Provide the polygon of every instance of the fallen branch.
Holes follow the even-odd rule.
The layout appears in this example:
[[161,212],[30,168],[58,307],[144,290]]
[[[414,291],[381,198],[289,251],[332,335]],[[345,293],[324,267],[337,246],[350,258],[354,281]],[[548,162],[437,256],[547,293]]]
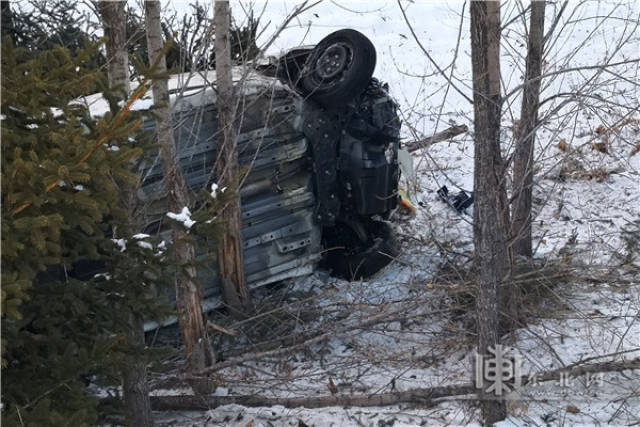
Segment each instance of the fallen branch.
[[[261,342],[237,349],[232,349],[221,352],[218,354],[219,359],[224,360],[240,357],[248,353],[252,353],[263,352],[276,349],[290,347],[313,338],[320,335],[325,334],[326,330],[318,328],[310,330],[294,333]],[[339,315],[332,319],[332,321],[337,321],[344,320],[350,313],[339,314]]]
[[[207,375],[223,369],[235,366],[241,366],[246,362],[288,354],[307,347],[360,329],[364,329],[382,323],[389,323],[406,318],[406,308],[385,313],[372,317],[365,321],[355,322],[327,332],[327,329],[319,328],[288,335],[272,340],[266,341],[242,348],[230,350],[220,353],[223,360],[199,373],[176,376],[166,376],[154,382],[152,386],[154,390],[179,386],[187,386],[193,382],[201,382],[207,380]],[[447,312],[449,308],[421,314],[423,316]],[[233,357],[231,360],[226,358]]]
[[[401,403],[412,403],[427,407],[437,403],[432,400],[443,397],[467,395],[475,395],[476,390],[473,384],[467,383],[463,384],[411,389],[403,391],[366,395],[335,395],[311,397],[281,398],[271,398],[253,395],[237,396],[200,396],[186,395],[164,396],[151,396],[152,409],[162,411],[199,410],[208,410],[222,405],[235,404],[251,407],[267,407],[277,405],[281,405],[288,408],[295,408],[299,407],[314,408],[333,406],[343,407],[348,406],[366,407],[395,405]],[[532,381],[538,382],[558,380],[561,374],[566,378],[571,378],[594,373],[616,372],[640,368],[640,357],[629,361],[611,361],[557,369],[538,373],[533,380],[527,375],[521,376],[521,382],[523,386]],[[121,405],[121,401],[114,398],[103,399],[102,404]]]
[[178,396],[155,396],[151,397],[152,410],[165,411],[196,410],[208,410],[222,405],[235,404],[251,407],[266,407],[280,405],[289,408],[295,408],[299,407],[314,408],[333,406],[357,406],[361,407],[386,406],[402,403],[415,403],[425,407],[431,406],[433,399],[446,396],[471,394],[476,392],[471,384],[462,384],[420,389],[415,389],[399,392],[394,392],[366,395],[335,395],[312,397],[282,398],[270,398],[259,396],[188,396],[184,395]]
[[[241,347],[222,351],[217,354],[218,358],[223,361],[233,358],[237,358],[249,353],[255,353],[278,349],[281,349],[299,344],[321,335],[325,335],[327,330],[326,323],[316,328],[286,335]],[[366,326],[372,326],[378,323],[392,322],[405,317],[406,308],[401,311],[396,310],[388,314],[390,317],[386,320],[384,315],[373,319],[373,324],[362,324],[347,326],[343,332],[350,332],[354,326],[357,330]],[[337,313],[329,322],[336,324],[341,321],[354,314],[352,307]],[[420,316],[432,315],[447,310],[439,310],[435,312],[422,313]],[[308,312],[326,316],[326,311],[322,310]],[[376,311],[380,308],[376,307]]]
[[469,128],[465,125],[456,125],[439,132],[435,133],[433,136],[414,141],[412,141],[405,143],[405,147],[409,152],[413,152],[427,147],[432,144],[444,141],[452,138],[456,136],[467,132]]
[[[391,322],[406,315],[406,306],[405,308],[383,313],[379,315],[371,317],[367,320],[363,321],[361,320],[339,328],[325,332],[291,346],[278,348],[260,352],[248,353],[240,357],[218,363],[204,370],[191,375],[185,376],[185,379],[194,379],[201,378],[210,373],[218,371],[229,367],[241,365],[246,362],[269,357],[279,356],[290,353],[341,335],[357,330],[366,328],[380,323]],[[431,314],[445,311],[447,310],[439,310],[437,311],[428,313]]]

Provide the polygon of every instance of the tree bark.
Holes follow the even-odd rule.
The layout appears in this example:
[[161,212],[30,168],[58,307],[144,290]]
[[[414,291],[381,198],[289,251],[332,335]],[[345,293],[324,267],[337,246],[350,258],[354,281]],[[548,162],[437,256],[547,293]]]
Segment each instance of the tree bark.
[[[184,341],[188,366],[191,371],[199,371],[210,365],[215,360],[208,336],[202,310],[203,294],[196,281],[197,273],[194,265],[195,257],[195,248],[184,231],[174,226],[172,237],[176,264],[178,268],[176,276],[176,293],[178,318]],[[167,80],[162,78],[153,80],[152,87],[156,118],[156,129],[167,197],[168,209],[173,212],[179,212],[190,204],[188,192],[183,175],[177,164],[176,148],[175,146]],[[145,18],[149,60],[150,65],[161,55],[157,67],[154,71],[158,74],[166,73],[166,60],[162,51],[164,46],[160,18],[161,6],[159,1],[145,1]]]
[[[499,329],[498,314],[500,309],[499,288],[508,270],[505,212],[507,208],[504,175],[504,167],[500,149],[500,124],[501,104],[500,81],[500,2],[491,1],[487,2],[475,1],[470,5],[471,21],[471,48],[474,100],[474,120],[475,142],[474,167],[474,219],[473,224],[475,255],[475,266],[477,273],[476,313],[478,336],[478,354],[489,356],[488,349],[499,343]],[[506,417],[506,407],[504,401],[486,390],[491,384],[484,379],[480,393],[482,415],[485,423],[498,422]]]
[[[218,150],[216,162],[218,184],[222,187],[235,188],[234,182],[239,179],[239,172],[236,145],[236,136],[235,121],[236,109],[231,62],[231,42],[229,36],[230,17],[229,2],[225,0],[216,0],[214,13],[216,74],[217,92],[218,132],[217,144]],[[246,317],[252,310],[244,273],[242,246],[242,240],[240,230],[240,202],[237,196],[222,209],[221,216],[226,225],[226,229],[218,245],[218,263],[223,296],[226,304],[235,317]]]
[[146,363],[142,357],[142,352],[144,351],[145,343],[143,320],[135,314],[131,312],[129,320],[130,329],[127,334],[126,337],[128,347],[134,351],[134,356],[131,357],[127,364],[127,368],[123,369],[123,391],[127,424],[129,427],[150,427],[154,425],[149,394],[149,388],[147,378],[147,367]]
[[[6,2],[2,1],[4,2],[0,2],[0,13],[1,15],[0,30],[2,37],[6,36],[8,35],[15,39],[15,35],[13,25],[13,14],[10,6],[10,2]],[[14,46],[16,41],[13,40]]]
[[512,246],[515,254],[527,257],[532,257],[532,199],[534,148],[538,115],[539,97],[541,81],[544,29],[545,1],[533,1],[531,5],[530,25],[528,39],[528,48],[526,62],[525,82],[523,92],[520,121],[516,135],[517,139],[513,167],[513,212],[511,228]]
[[98,1],[98,8],[103,22],[104,34],[107,38],[106,44],[107,70],[109,85],[110,89],[124,91],[127,96],[130,90],[128,55],[126,44],[127,43],[126,26],[126,15],[125,11],[126,1]]
[[[128,313],[127,329],[125,333],[125,340],[128,348],[133,351],[134,356],[127,358],[126,363],[122,370],[122,380],[126,420],[128,426],[152,427],[153,421],[149,396],[149,387],[147,379],[147,367],[146,362],[141,356],[145,343],[143,320],[134,313]],[[120,90],[121,99],[126,99],[129,92],[129,80],[126,27],[125,2],[100,1],[98,5],[105,34],[108,38],[107,45],[108,80],[110,89]],[[137,221],[135,215],[137,203],[135,188],[125,183],[122,194],[122,201],[126,208],[129,222],[135,225]]]

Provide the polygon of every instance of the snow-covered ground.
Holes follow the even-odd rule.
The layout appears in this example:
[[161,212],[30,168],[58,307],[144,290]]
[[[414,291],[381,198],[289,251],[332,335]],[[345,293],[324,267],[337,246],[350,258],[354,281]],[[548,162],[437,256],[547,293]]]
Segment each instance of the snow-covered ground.
[[[457,308],[459,302],[436,274],[446,252],[461,263],[472,248],[471,217],[453,212],[437,198],[436,190],[441,187],[473,189],[473,137],[471,91],[468,2],[400,2],[419,40],[464,96],[442,78],[414,39],[397,2],[373,1],[333,1],[322,3],[294,20],[273,44],[272,51],[304,44],[313,44],[333,30],[351,26],[370,36],[379,53],[375,76],[389,82],[392,94],[399,100],[404,121],[403,134],[407,139],[430,135],[455,123],[468,125],[472,132],[414,153],[418,182],[404,183],[419,211],[412,219],[397,219],[395,226],[404,248],[399,259],[366,283],[347,283],[320,273],[273,291],[291,308],[284,318],[265,317],[265,330],[280,326],[284,335],[318,329],[337,332],[333,338],[292,353],[223,370],[218,394],[292,397],[329,395],[331,387],[344,394],[366,394],[470,382],[475,338],[468,328],[469,318]],[[596,361],[633,359],[640,356],[640,279],[618,266],[628,250],[622,231],[640,228],[640,154],[630,155],[640,141],[638,63],[624,63],[605,72],[594,66],[637,59],[640,52],[639,9],[637,3],[602,2],[570,3],[557,27],[563,33],[549,41],[544,73],[555,76],[544,80],[542,115],[549,118],[537,135],[534,240],[537,258],[555,261],[563,258],[572,277],[556,284],[527,327],[504,338],[524,359],[523,373],[554,369],[601,355]],[[473,400],[443,399],[430,408],[404,404],[384,407],[332,407],[316,409],[227,405],[204,412],[157,414],[160,425],[261,426],[278,425],[349,426],[479,425],[479,412]],[[640,423],[640,371],[601,375],[588,387],[583,376],[568,383],[547,382],[521,388],[522,399],[508,401],[509,418],[499,425],[628,425]],[[517,19],[503,31],[503,81],[505,94],[521,84],[526,43],[520,34],[522,23]],[[262,37],[266,40],[286,13],[294,9],[294,2],[269,2],[261,20],[270,23]],[[503,122],[503,147],[506,155],[511,151],[513,123],[518,119],[520,100],[515,96],[506,107]],[[360,324],[386,313],[386,321],[340,334],[346,326]],[[503,23],[519,13],[516,1],[503,6]],[[547,7],[547,29],[560,8],[560,3]],[[311,318],[294,315],[312,307],[319,312]],[[593,148],[596,143],[606,143],[606,154]],[[590,68],[561,73],[584,65]],[[614,130],[603,135],[599,127]],[[313,304],[301,303],[307,297]]]

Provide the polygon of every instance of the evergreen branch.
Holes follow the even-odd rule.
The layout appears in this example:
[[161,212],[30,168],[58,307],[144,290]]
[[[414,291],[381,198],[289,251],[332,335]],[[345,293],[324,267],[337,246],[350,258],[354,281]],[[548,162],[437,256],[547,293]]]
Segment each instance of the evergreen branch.
[[[146,94],[151,85],[152,78],[159,78],[153,74],[161,59],[172,45],[171,38],[165,45],[162,50],[157,56],[149,68],[149,72],[145,73],[145,77],[123,108],[118,114],[103,136],[99,138],[97,142],[79,161],[75,166],[75,168],[85,163],[101,145],[111,138],[112,138],[119,125],[128,114],[133,104],[139,99]],[[27,201],[11,211],[11,215],[14,216],[31,206],[33,202]],[[45,188],[44,194],[48,193],[61,183],[63,179],[57,179]],[[142,125],[141,121],[138,121],[132,125],[131,131],[134,131]]]
[[[107,131],[103,136],[99,138],[97,143],[79,160],[75,167],[77,167],[85,163],[98,148],[111,138],[121,122],[128,114],[133,104],[144,95],[148,91],[150,78],[146,78],[133,94],[125,106],[119,113],[109,127]],[[12,215],[16,215],[31,205],[32,201],[26,201],[12,211]],[[61,183],[63,179],[57,179],[46,187],[44,191],[45,194],[49,192]],[[132,125],[131,131],[134,131],[142,125],[141,121],[138,121]]]

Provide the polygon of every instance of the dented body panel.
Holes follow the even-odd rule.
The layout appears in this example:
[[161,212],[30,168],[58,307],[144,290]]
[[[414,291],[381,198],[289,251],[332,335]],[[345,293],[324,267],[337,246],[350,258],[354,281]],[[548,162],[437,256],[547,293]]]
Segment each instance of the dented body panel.
[[[313,216],[316,202],[309,152],[309,141],[301,130],[301,113],[304,102],[299,95],[274,79],[252,76],[251,84],[242,89],[242,82],[238,83],[244,107],[240,121],[241,125],[237,137],[237,146],[240,168],[248,172],[241,187],[241,230],[243,241],[245,274],[249,288],[260,286],[285,279],[310,274],[321,257],[321,228]],[[199,92],[191,95],[188,103],[176,96],[172,101],[175,139],[180,166],[188,186],[194,190],[205,188],[215,181],[217,119],[214,95],[206,92],[213,91],[212,87],[203,87]],[[162,179],[162,167],[158,160],[141,168],[142,184],[139,191],[139,199],[149,204],[148,213],[150,223],[163,221],[167,208]],[[215,297],[220,295],[218,279],[214,273],[203,276],[205,297]],[[151,130],[156,126],[152,119],[144,123],[145,128]],[[201,250],[214,252],[216,247]],[[166,238],[171,237],[165,227]]]

